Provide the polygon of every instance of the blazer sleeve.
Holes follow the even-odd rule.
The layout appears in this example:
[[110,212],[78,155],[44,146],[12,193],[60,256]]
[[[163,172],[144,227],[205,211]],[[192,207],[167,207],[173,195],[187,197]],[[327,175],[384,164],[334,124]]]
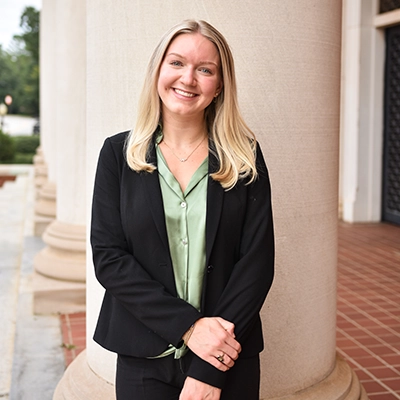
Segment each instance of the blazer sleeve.
[[[259,317],[259,313],[272,284],[274,273],[274,256],[275,252],[270,183],[267,168],[260,147],[257,145],[257,164],[258,176],[257,180],[247,186],[247,200],[245,218],[241,236],[240,252],[239,259],[233,267],[232,272],[215,308],[214,316],[219,316],[235,324],[235,336],[239,343],[244,343]],[[201,359],[195,356],[189,370],[189,375],[217,387],[223,387],[226,379],[226,374],[213,367]]]
[[[166,290],[165,286],[151,276],[151,256],[146,268],[137,261],[129,249],[128,241],[125,236],[121,221],[121,190],[122,172],[124,168],[128,168],[123,155],[123,138],[118,141],[107,138],[104,144],[99,157],[95,180],[92,209],[91,236],[91,243],[96,277],[103,287],[138,320],[153,332],[161,337],[167,342],[177,347],[181,346],[181,337],[194,321],[201,317],[200,313],[192,306]],[[115,327],[116,330],[124,327]]]

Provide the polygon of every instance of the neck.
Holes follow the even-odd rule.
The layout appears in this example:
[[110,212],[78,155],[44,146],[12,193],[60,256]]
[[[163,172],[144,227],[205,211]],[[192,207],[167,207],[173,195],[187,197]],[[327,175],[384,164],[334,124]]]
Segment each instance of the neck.
[[169,143],[175,146],[189,145],[197,142],[203,138],[207,136],[207,130],[206,125],[203,118],[200,120],[195,120],[189,118],[185,120],[181,120],[167,118],[163,118],[163,135],[165,140]]

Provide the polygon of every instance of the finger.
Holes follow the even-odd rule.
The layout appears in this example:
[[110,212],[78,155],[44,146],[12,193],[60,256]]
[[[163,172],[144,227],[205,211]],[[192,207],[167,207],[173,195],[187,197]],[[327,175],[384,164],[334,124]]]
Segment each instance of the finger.
[[227,333],[228,332],[231,336],[235,337],[234,331],[235,325],[232,323],[220,317],[216,317],[216,318],[221,325]]
[[234,364],[234,363],[232,364],[231,362],[229,363],[231,366],[226,365],[226,364],[219,361],[217,359],[215,356],[211,356],[210,358],[205,361],[207,361],[212,365],[221,371],[224,372],[228,371]]
[[[224,342],[228,348],[233,350],[235,353],[239,354],[241,351],[241,347],[240,343],[230,336],[228,336],[230,335],[226,336]],[[229,354],[231,354],[230,351]]]
[[241,349],[241,346],[239,342],[235,340],[235,336],[233,332],[234,326],[234,324],[228,321],[227,321],[220,317],[215,317],[215,318],[224,330],[221,332],[222,336],[220,336],[220,340],[221,340],[231,347],[237,352],[240,353]]
[[215,349],[222,351],[224,353],[228,354],[233,360],[237,359],[241,350],[241,346],[239,342],[238,342],[231,336],[225,332],[223,336],[219,338],[218,342],[213,343],[214,349],[210,348],[211,354],[214,354]]
[[225,355],[225,359],[227,359],[227,356],[230,360],[231,359],[234,361],[238,359],[239,355],[240,354],[231,348],[232,347],[224,346],[226,347],[222,347],[221,351],[220,349],[220,354],[224,354]]
[[[238,351],[225,343],[223,345],[218,347],[218,348],[220,351],[220,352],[225,354],[234,361],[238,359],[239,355],[239,351]],[[214,352],[213,354],[215,354]]]
[[224,364],[229,368],[231,368],[233,367],[235,363],[234,359],[233,359],[227,354],[221,351],[220,355],[216,357],[218,361]]

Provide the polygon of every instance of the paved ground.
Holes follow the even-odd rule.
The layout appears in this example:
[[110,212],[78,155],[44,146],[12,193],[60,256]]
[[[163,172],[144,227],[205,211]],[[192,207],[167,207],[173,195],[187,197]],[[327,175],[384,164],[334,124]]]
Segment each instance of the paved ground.
[[338,291],[337,336],[337,344],[339,353],[348,361],[359,377],[368,395],[370,400],[393,400],[400,399],[400,227],[386,223],[374,224],[349,224],[341,223],[339,227]]
[[41,239],[33,236],[33,168],[28,166],[0,166],[0,173],[17,173],[17,179],[13,182],[6,182],[0,190],[0,302],[1,306],[0,321],[0,352],[1,356],[0,369],[0,400],[51,400],[54,390],[64,371],[64,358],[61,346],[61,332],[59,316],[34,316],[32,312],[32,295],[31,278],[33,270],[33,256],[43,248],[43,243]]

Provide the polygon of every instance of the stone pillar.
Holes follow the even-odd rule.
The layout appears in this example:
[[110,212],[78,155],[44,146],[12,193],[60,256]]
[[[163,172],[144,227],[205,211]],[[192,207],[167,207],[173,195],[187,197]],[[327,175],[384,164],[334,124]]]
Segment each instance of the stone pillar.
[[80,0],[55,0],[57,29],[54,33],[57,37],[56,59],[57,81],[55,88],[57,113],[56,120],[57,144],[56,150],[57,190],[57,217],[46,229],[43,235],[43,239],[47,246],[37,254],[34,260],[35,271],[41,274],[36,276],[35,305],[35,312],[67,312],[85,310],[86,243],[86,207],[85,196],[86,192],[85,167],[86,137],[86,48],[85,34],[86,19],[84,3]]
[[342,73],[342,100],[340,186],[340,194],[341,216],[346,222],[377,222],[381,219],[383,130],[384,90],[385,34],[385,30],[376,28],[374,21],[379,8],[377,0],[343,0],[343,50]]
[[[55,32],[57,23],[55,15],[55,1],[51,0],[43,0],[41,13],[40,46],[40,69],[41,73],[40,82],[40,103],[41,113],[40,117],[41,131],[41,149],[43,153],[43,164],[38,166],[35,162],[35,174],[38,179],[36,188],[37,190],[34,219],[34,235],[41,236],[48,225],[55,218],[56,212],[56,107],[56,103],[55,99],[56,93],[55,87],[56,83],[56,47],[57,45]],[[41,161],[36,159],[37,162]]]
[[42,187],[47,180],[47,165],[45,161],[43,151],[41,146],[39,146],[36,151],[36,153],[34,157],[33,156],[34,172],[34,176],[35,196],[37,200],[39,197],[39,192]]
[[[357,400],[366,398],[356,377],[347,364],[335,355],[338,172],[341,3],[330,0],[309,1],[303,0],[255,1],[250,4],[238,1],[233,8],[229,0],[188,2],[159,0],[132,2],[120,0],[112,5],[105,0],[87,0],[88,28],[87,32],[88,56],[88,144],[87,163],[88,193],[90,197],[99,148],[106,136],[131,127],[144,70],[152,50],[166,29],[189,16],[208,20],[224,33],[232,48],[236,61],[240,102],[247,122],[257,135],[264,151],[271,175],[277,244],[276,279],[262,312],[264,324],[265,350],[262,354],[261,398],[265,400]],[[94,277],[92,264],[88,256],[87,275],[87,350],[71,364],[57,388],[54,399],[112,399],[115,368],[115,356],[102,349],[91,340],[103,292]]]

